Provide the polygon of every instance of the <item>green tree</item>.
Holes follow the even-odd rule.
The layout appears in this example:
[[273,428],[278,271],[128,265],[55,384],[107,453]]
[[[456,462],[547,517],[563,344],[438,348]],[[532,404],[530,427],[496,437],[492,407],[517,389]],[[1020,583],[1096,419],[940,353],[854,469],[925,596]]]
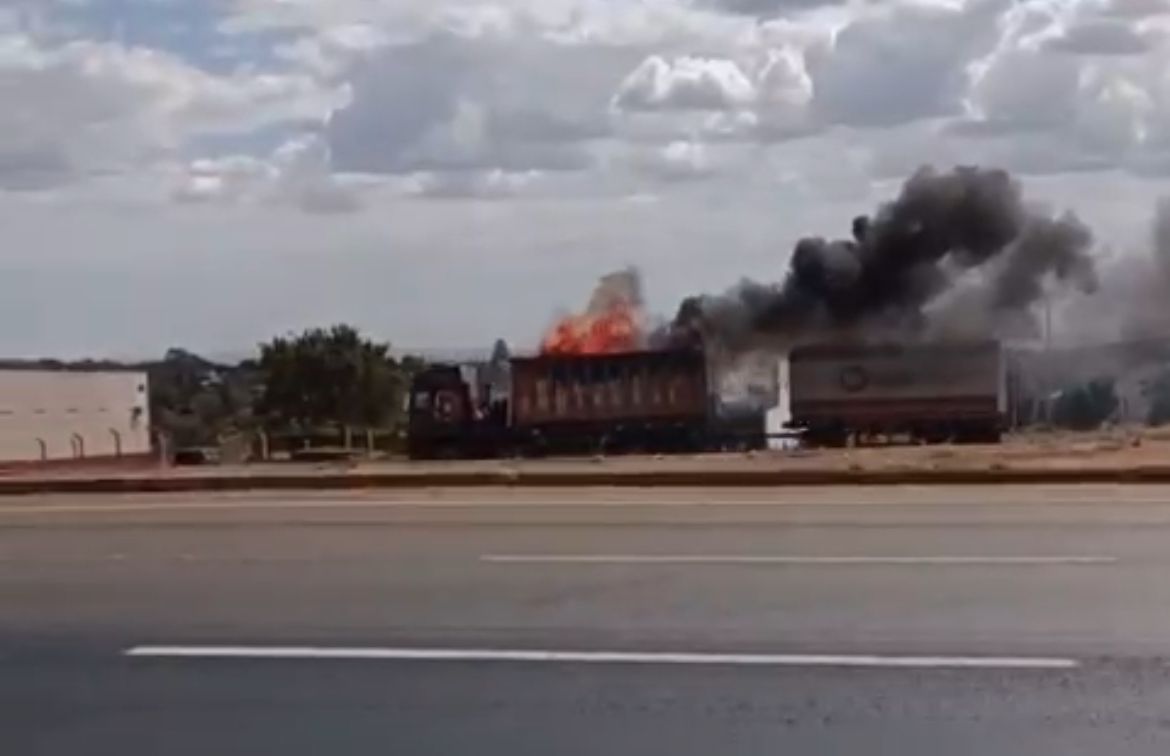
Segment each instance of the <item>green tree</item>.
[[214,445],[222,434],[235,432],[251,427],[253,401],[258,380],[257,370],[244,363],[236,367],[217,364],[182,349],[170,349],[162,360],[139,365],[149,373],[152,418],[157,427],[170,436],[176,447]]
[[336,325],[329,329],[312,329],[296,336],[280,337],[262,345],[259,366],[264,378],[264,389],[258,407],[269,424],[306,430],[339,425],[373,427],[383,426],[397,416],[399,401],[404,385],[398,364],[389,354],[390,346],[364,339],[356,329],[346,325]]

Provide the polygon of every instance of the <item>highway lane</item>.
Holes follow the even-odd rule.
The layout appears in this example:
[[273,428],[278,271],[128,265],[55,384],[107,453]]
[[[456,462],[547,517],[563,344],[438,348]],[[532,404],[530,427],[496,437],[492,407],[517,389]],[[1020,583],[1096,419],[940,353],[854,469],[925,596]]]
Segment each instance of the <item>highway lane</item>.
[[[443,491],[281,496],[54,497],[0,500],[0,733],[22,753],[319,753],[325,750],[360,753],[712,753],[772,753],[779,744],[801,752],[974,753],[1167,753],[1170,737],[1170,487],[833,489],[773,491]],[[236,658],[125,655],[143,644],[236,650]],[[1004,656],[1023,663],[1007,669],[985,661]],[[281,658],[287,648],[333,651]],[[248,658],[249,650],[266,649],[274,658]]]
[[1034,755],[1165,754],[1170,738],[1170,669],[1147,661],[1094,665],[1071,672],[787,669],[543,665],[395,664],[241,661],[195,663],[159,660],[122,663],[57,658],[6,663],[0,690],[5,752],[24,754],[164,754],[180,756],[279,754],[607,754],[957,754]]

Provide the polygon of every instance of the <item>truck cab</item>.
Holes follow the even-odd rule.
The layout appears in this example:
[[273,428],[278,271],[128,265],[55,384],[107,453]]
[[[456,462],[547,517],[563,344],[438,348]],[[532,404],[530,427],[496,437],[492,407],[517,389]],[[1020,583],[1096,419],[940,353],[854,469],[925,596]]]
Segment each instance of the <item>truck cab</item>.
[[480,386],[477,377],[479,372],[475,368],[455,365],[434,365],[414,376],[408,399],[408,453],[411,459],[453,459],[499,455],[506,445],[507,402],[496,397],[490,386]]
[[467,431],[466,427],[471,419],[471,403],[468,386],[457,366],[431,366],[413,377],[408,400],[408,454],[413,459],[436,459],[462,456],[458,452]]

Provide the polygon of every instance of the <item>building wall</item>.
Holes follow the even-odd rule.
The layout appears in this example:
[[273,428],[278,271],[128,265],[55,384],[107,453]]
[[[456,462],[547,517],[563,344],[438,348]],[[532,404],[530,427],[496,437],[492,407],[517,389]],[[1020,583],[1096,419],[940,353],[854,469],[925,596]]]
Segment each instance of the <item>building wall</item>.
[[0,371],[0,462],[29,462],[103,458],[149,454],[151,446],[147,375],[140,372],[60,372],[18,371]]

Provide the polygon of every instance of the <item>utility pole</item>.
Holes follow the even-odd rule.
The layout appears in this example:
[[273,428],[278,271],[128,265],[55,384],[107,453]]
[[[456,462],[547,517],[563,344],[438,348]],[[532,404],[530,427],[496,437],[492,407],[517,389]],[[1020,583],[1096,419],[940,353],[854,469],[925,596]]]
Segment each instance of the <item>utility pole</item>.
[[1046,353],[1051,351],[1052,341],[1052,311],[1050,295],[1046,293],[1044,297],[1045,324],[1044,327],[1044,343]]
[[1046,425],[1051,425],[1051,399],[1055,391],[1058,382],[1055,378],[1053,363],[1051,355],[1052,343],[1052,310],[1050,293],[1046,291],[1043,296],[1044,319],[1043,352],[1042,388],[1044,421]]

